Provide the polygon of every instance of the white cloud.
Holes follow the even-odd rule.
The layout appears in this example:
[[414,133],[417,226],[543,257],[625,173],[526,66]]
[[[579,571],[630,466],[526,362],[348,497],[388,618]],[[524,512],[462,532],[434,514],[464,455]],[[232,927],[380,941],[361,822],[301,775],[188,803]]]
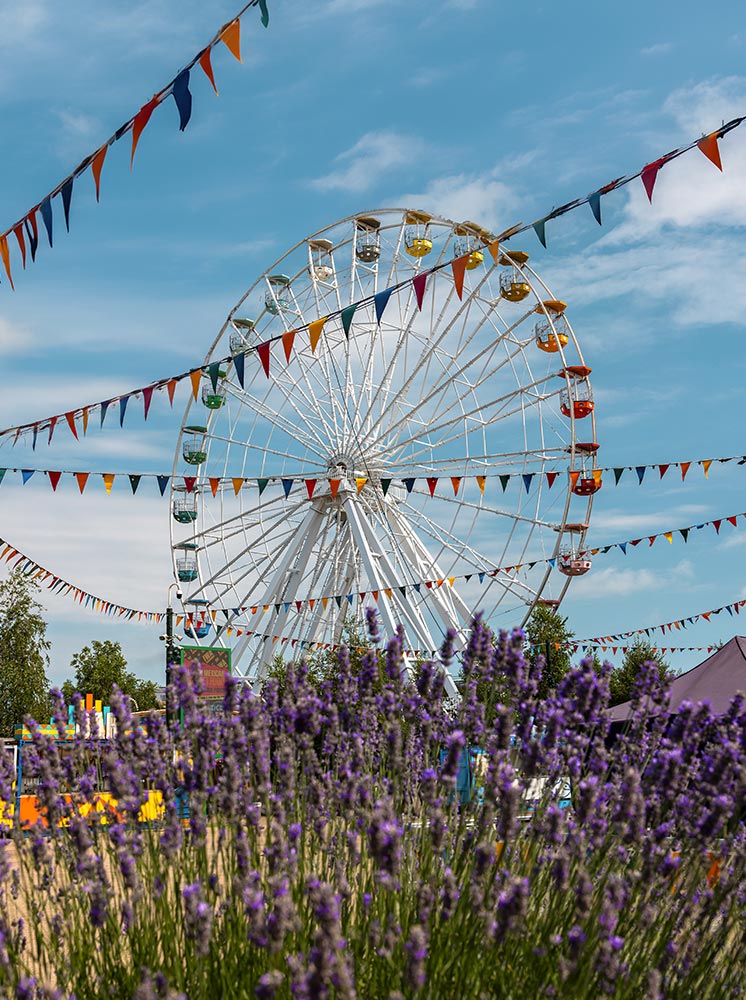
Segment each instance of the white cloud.
[[419,138],[390,130],[383,130],[366,133],[351,148],[339,154],[334,161],[341,165],[325,176],[311,180],[311,186],[320,191],[341,190],[356,193],[370,189],[380,178],[382,174],[402,167],[409,166],[423,154],[426,148],[424,142]]
[[671,51],[673,47],[673,42],[659,42],[641,49],[641,54],[646,57],[664,55]]
[[25,350],[29,347],[33,340],[32,336],[26,329],[11,322],[0,316],[0,356],[5,356],[18,353]]
[[399,199],[407,208],[421,208],[455,221],[471,220],[496,231],[510,219],[514,217],[517,209],[517,196],[508,184],[496,177],[497,170],[482,174],[459,174],[437,178],[431,181],[421,193],[409,193]]
[[608,567],[599,570],[593,569],[590,573],[574,583],[572,593],[573,598],[591,599],[632,596],[644,591],[658,591],[669,582],[675,580],[679,583],[696,579],[694,569],[689,560],[682,560],[668,571],[641,569],[619,569]]

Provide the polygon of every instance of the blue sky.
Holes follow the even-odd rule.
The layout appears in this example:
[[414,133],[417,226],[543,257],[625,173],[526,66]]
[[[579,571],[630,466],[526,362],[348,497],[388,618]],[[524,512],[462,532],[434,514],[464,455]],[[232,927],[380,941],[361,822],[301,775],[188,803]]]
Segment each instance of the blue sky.
[[[318,0],[270,0],[271,27],[264,31],[255,10],[243,17],[243,66],[218,49],[212,59],[220,95],[195,71],[193,120],[183,134],[172,101],[154,113],[130,173],[128,139],[111,148],[103,170],[101,203],[96,205],[90,176],[76,183],[69,236],[56,209],[54,250],[44,246],[25,274],[15,267],[16,293],[0,284],[0,354],[4,374],[0,420],[3,428],[124,392],[199,363],[234,304],[264,269],[300,238],[347,215],[389,205],[424,207],[453,219],[475,219],[496,233],[518,221],[530,221],[746,111],[746,16],[738,3],[717,3],[707,18],[686,15],[688,4],[631,2],[621,7],[575,2],[509,9],[486,0]],[[533,265],[562,299],[593,373],[602,466],[682,461],[744,454],[743,424],[746,185],[746,127],[722,141],[723,175],[695,150],[662,170],[651,207],[639,182],[604,198],[602,229],[586,207],[547,225],[548,250],[529,233],[511,245],[530,251]],[[10,225],[165,84],[236,10],[229,4],[188,0],[122,4],[29,0],[21,5],[0,4],[0,113],[3,133],[2,226]],[[82,497],[69,479],[53,494],[47,481],[7,476],[0,490],[0,535],[61,576],[114,602],[149,609],[162,608],[170,578],[168,503],[146,482],[134,498],[118,483],[108,499],[99,482]],[[624,631],[694,614],[746,597],[746,520],[737,529],[703,530],[691,538],[599,557],[589,575],[571,588],[562,607],[578,637]],[[629,471],[616,489],[608,478],[594,508],[590,544],[599,545],[738,513],[746,509],[743,465],[713,466],[708,480],[694,467],[685,481],[649,474],[641,488]],[[182,389],[173,409],[157,399],[147,426],[131,411],[122,432],[114,418],[79,445],[60,427],[50,448],[0,450],[0,464],[122,472],[169,472],[186,397]],[[94,638],[118,639],[137,673],[159,679],[163,655],[157,627],[113,622],[44,593],[52,643],[50,677],[57,683],[69,675],[70,654]],[[708,646],[733,635],[739,622],[722,615],[660,642]],[[679,670],[697,663],[697,653],[669,657]]]

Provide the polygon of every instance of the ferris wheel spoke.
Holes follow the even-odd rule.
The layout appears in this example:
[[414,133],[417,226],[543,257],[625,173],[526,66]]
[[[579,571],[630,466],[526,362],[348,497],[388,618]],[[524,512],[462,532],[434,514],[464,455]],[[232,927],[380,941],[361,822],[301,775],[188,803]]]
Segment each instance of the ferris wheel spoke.
[[[491,475],[496,474],[496,470],[515,467],[523,468],[532,461],[543,463],[559,460],[567,461],[566,448],[538,447],[530,450],[515,452],[485,453],[471,452],[468,456],[446,457],[431,457],[426,464],[410,464],[406,467],[398,466],[388,469],[388,473],[396,478],[406,478],[422,476],[423,471],[463,473],[460,478],[470,475],[484,474]],[[414,458],[421,454],[426,454],[431,450],[424,447],[416,452],[409,453]]]
[[[500,517],[535,526],[554,530],[557,522],[550,522],[543,519],[529,516],[513,510],[509,511],[503,508],[494,507],[485,502],[477,503],[468,500],[462,497],[451,497],[446,494],[438,494],[437,500],[460,509],[467,509],[474,510],[487,515]],[[434,498],[431,498],[429,493],[417,490],[413,490],[411,495],[419,497],[426,503],[432,503]],[[409,509],[417,510],[410,501],[406,501],[405,506]]]
[[[289,436],[291,440],[299,440],[303,442],[308,450],[320,457],[324,450],[324,442],[310,422],[304,422],[303,426],[299,426],[284,416],[274,407],[269,406],[264,400],[245,391],[241,400],[242,404],[250,407],[255,413],[257,417],[262,417],[271,425]],[[235,442],[229,439],[227,443],[241,444],[241,442]]]

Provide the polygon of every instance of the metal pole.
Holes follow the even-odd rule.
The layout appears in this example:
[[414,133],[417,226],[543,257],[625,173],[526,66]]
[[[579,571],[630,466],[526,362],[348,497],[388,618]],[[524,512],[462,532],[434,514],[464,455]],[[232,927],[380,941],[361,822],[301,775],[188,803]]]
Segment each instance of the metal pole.
[[167,729],[171,729],[172,719],[172,713],[170,707],[170,703],[169,690],[171,683],[173,647],[173,610],[170,603],[170,594],[169,597],[169,602],[166,612],[166,639],[165,643],[166,663],[166,721]]

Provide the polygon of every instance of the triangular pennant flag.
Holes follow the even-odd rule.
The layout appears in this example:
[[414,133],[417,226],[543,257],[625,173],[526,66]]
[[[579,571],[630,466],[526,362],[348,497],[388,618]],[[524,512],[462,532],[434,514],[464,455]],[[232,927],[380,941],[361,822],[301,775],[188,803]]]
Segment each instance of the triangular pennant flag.
[[161,475],[157,475],[157,481],[161,496],[163,496],[166,488],[168,484],[170,477]]
[[648,536],[649,546],[651,547],[653,546],[655,541],[659,536],[657,535],[651,535],[653,536]]
[[709,478],[709,470],[713,460],[705,460],[700,464],[702,464],[705,478]]
[[324,326],[327,320],[327,317],[323,317],[309,324],[309,336],[312,353],[315,353],[317,345],[321,335]]
[[194,489],[196,482],[196,477],[192,476],[188,477],[183,477],[186,493],[192,493]]
[[53,218],[51,202],[50,198],[48,196],[39,206],[42,219],[47,233],[50,249],[53,245]]
[[600,226],[602,224],[601,213],[601,191],[596,191],[588,196],[588,203],[595,219]]
[[428,477],[426,480],[431,497],[433,497],[438,481],[438,477]]
[[673,532],[671,531],[666,531],[668,532],[664,532],[664,537],[668,540],[670,544],[672,544],[673,538]]
[[592,472],[592,476],[595,484],[597,488],[600,488],[602,484],[602,477],[603,469],[593,469]]
[[718,143],[718,133],[714,132],[704,137],[696,143],[700,150],[718,169],[722,171],[722,165]]
[[534,478],[534,474],[522,474],[522,477],[526,491],[526,493],[529,493],[533,478]]
[[89,473],[85,472],[74,473],[76,479],[78,483],[80,493],[83,494],[85,487],[89,477]]
[[129,398],[129,396],[124,396],[120,398],[120,427],[122,427],[124,422],[125,414]]
[[51,444],[52,439],[54,431],[57,421],[57,416],[53,416],[55,417],[50,418],[49,425],[48,444]]
[[613,471],[615,479],[615,485],[618,485],[624,471],[624,468],[614,468]]
[[[38,424],[34,424],[32,432],[32,450],[35,450],[38,434]],[[19,432],[17,432],[17,436]]]
[[192,110],[192,97],[189,87],[189,69],[183,69],[174,80],[172,86],[172,94],[179,113],[180,122],[179,127],[180,131],[184,131],[186,128],[190,119]]
[[339,487],[341,483],[341,479],[330,479],[329,482],[331,495],[333,499],[336,498]]
[[153,386],[149,386],[143,389],[144,419],[147,419],[152,399],[154,388]]
[[281,481],[284,492],[285,498],[288,497],[293,485],[293,480],[289,478],[282,478]]
[[271,344],[269,340],[257,346],[256,350],[266,376],[269,377],[270,371],[270,354]]
[[349,339],[349,333],[353,316],[358,305],[355,303],[343,309],[340,315],[344,332],[347,339]]
[[100,199],[100,182],[102,170],[108,149],[108,145],[103,145],[94,156],[91,162],[91,168],[94,179],[96,194],[97,203]]
[[666,161],[664,157],[645,166],[642,170],[640,176],[650,203],[652,203],[652,196],[657,177],[659,171]]
[[244,482],[243,478],[238,477],[232,478],[232,482],[234,490],[234,495],[237,496]]
[[380,479],[380,482],[383,495],[386,496],[390,487],[392,481],[390,478]]
[[647,466],[636,466],[636,471],[638,478],[639,484],[642,484],[646,470]]
[[22,223],[18,223],[13,230],[15,236],[21,253],[22,258],[23,270],[26,266],[26,249]]
[[734,516],[729,516],[726,520],[734,527],[738,526],[737,525],[737,515],[732,515]]
[[468,255],[464,255],[454,260],[451,265],[453,274],[454,285],[459,299],[461,300],[463,295],[463,289],[465,272],[468,259]]
[[209,482],[211,490],[213,497],[216,497],[220,483],[220,477],[209,477]]
[[242,352],[233,356],[232,360],[237,379],[242,389],[244,388],[245,358],[245,356]]
[[624,542],[622,543],[618,543],[618,547],[626,556],[626,548],[627,544],[628,543]]
[[721,519],[717,519],[719,520],[714,520],[712,523],[715,529],[717,535],[719,532],[722,521]]
[[69,232],[69,218],[72,194],[73,186],[73,177],[71,176],[66,179],[61,188],[60,192],[63,204],[63,210],[67,232]]
[[317,484],[317,479],[306,479],[305,482],[309,500],[313,498],[314,491]]
[[131,160],[130,169],[132,169],[136,149],[141,135],[148,123],[153,112],[158,105],[159,101],[158,97],[156,95],[142,107],[134,117],[132,128],[132,139]]
[[202,377],[202,369],[195,369],[190,374],[190,380],[192,387],[193,397],[194,401],[197,401]]
[[510,474],[500,474],[499,478],[503,492],[505,492],[510,479]]
[[372,592],[371,590],[371,595],[376,603],[378,602],[379,598],[379,591],[377,590],[373,590]]
[[89,414],[89,407],[84,407],[82,411],[82,421],[83,431],[84,437],[87,433]]
[[74,411],[70,411],[65,414],[65,418],[68,425],[72,433],[76,440],[78,440],[78,435],[76,426],[75,421],[75,416]]
[[485,476],[475,476],[481,495],[484,495],[485,488],[486,478]]
[[22,470],[22,479],[24,486],[28,482],[33,475],[36,470],[31,470],[25,469],[27,470]]
[[680,463],[682,483],[684,481],[689,470],[691,464],[689,461]]
[[380,292],[379,292],[374,295],[374,306],[377,324],[380,324],[382,316],[393,291],[393,288],[388,288]]
[[102,474],[103,479],[107,495],[111,495],[111,489],[115,478],[114,474],[109,473],[107,474]]
[[172,379],[168,381],[166,386],[167,392],[169,399],[170,405],[173,406],[174,395],[177,384],[177,379]]
[[458,493],[462,479],[462,477],[450,477],[453,489],[454,495],[455,497]]
[[487,245],[488,251],[492,257],[494,264],[497,265],[499,258],[499,240],[494,240]]
[[425,271],[417,275],[412,282],[415,292],[418,307],[421,311],[422,308],[426,283],[429,272]]
[[268,27],[269,21],[269,15],[267,3],[267,0],[259,0],[259,4],[261,15],[261,22],[264,27]]
[[321,600],[324,611],[326,610],[328,605],[329,599],[328,597],[322,597]]
[[570,471],[569,476],[571,483],[571,490],[574,491],[577,486],[578,480],[580,475],[580,471]]
[[32,263],[35,259],[39,239],[35,210],[32,210],[24,221],[24,226],[28,237]]
[[130,482],[132,493],[134,496],[136,493],[142,476],[139,475],[130,474],[128,477]]
[[532,226],[539,240],[544,248],[547,246],[546,241],[545,229],[546,217],[533,223]]
[[221,31],[219,37],[236,59],[241,63],[240,44],[240,21],[237,17],[236,19],[224,27]]
[[10,262],[10,253],[6,235],[2,235],[0,238],[0,256],[2,257],[3,265],[12,289],[14,290],[14,285],[11,273]]
[[215,81],[211,61],[211,48],[207,47],[201,55],[199,59],[199,64],[210,82],[216,95],[219,93]]
[[558,475],[558,472],[547,472],[546,477],[549,489],[551,489]]
[[358,477],[355,479],[358,496],[359,495],[367,482],[367,477]]
[[668,463],[665,465],[658,465],[660,477],[661,481],[662,479],[666,473],[669,467]]
[[286,332],[282,336],[282,342],[286,360],[289,363],[297,330],[291,330]]
[[208,367],[208,373],[211,383],[213,394],[217,393],[218,380],[220,376],[221,368],[221,361],[214,361]]
[[52,486],[53,491],[57,492],[56,491],[61,475],[61,471],[49,471],[47,474],[49,479]]
[[257,481],[259,495],[261,495],[266,488],[268,484],[269,480],[268,478],[258,478]]

